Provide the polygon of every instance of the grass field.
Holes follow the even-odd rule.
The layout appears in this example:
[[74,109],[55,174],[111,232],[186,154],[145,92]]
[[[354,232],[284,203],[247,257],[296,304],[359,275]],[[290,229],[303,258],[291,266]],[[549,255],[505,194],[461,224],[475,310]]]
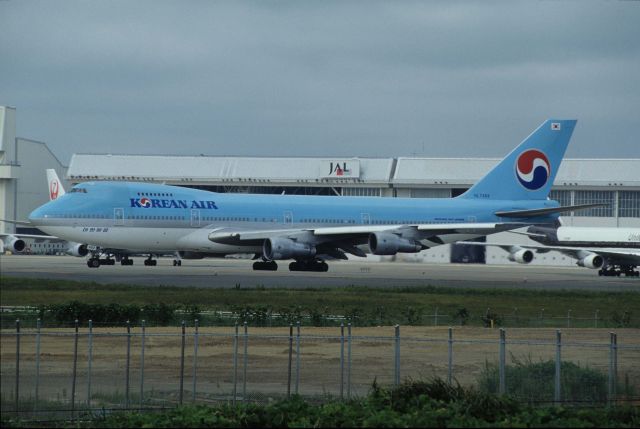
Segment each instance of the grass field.
[[184,307],[195,306],[200,310],[236,311],[261,309],[279,313],[312,313],[342,315],[362,325],[398,323],[402,324],[433,325],[436,309],[440,316],[439,324],[461,324],[482,325],[488,309],[494,319],[506,326],[555,326],[566,327],[569,313],[571,326],[594,327],[597,311],[599,327],[640,327],[640,292],[599,292],[567,290],[547,291],[519,289],[461,289],[434,287],[391,288],[387,289],[360,287],[316,289],[280,289],[246,288],[213,289],[164,286],[103,285],[92,283],[39,279],[2,278],[1,306],[36,306],[67,303],[76,301],[87,304],[121,304],[144,305],[161,303]]

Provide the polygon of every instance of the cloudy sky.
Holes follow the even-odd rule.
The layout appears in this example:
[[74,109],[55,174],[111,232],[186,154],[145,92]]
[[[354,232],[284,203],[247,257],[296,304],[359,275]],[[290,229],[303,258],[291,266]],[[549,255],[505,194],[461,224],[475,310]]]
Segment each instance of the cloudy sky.
[[73,153],[146,153],[283,156],[442,157],[501,157],[548,117],[579,119],[567,156],[577,158],[640,158],[640,1],[415,2],[409,1],[294,1],[217,2],[211,1],[60,1],[0,0],[0,104],[17,107],[18,136],[45,141],[65,164]]

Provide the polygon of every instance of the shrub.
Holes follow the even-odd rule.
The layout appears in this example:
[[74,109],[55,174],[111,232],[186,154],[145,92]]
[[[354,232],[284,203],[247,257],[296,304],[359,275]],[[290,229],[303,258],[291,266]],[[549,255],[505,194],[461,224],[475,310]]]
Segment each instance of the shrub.
[[[505,372],[506,393],[519,399],[531,402],[553,401],[555,388],[555,361],[551,360],[536,362],[532,362],[530,356],[526,361],[522,361],[512,356],[513,365],[506,365]],[[590,402],[597,402],[604,403],[607,399],[607,376],[597,370],[580,367],[573,362],[563,361],[561,365],[561,401]],[[499,393],[499,369],[497,365],[487,363],[480,377],[478,384],[480,390],[492,394]]]

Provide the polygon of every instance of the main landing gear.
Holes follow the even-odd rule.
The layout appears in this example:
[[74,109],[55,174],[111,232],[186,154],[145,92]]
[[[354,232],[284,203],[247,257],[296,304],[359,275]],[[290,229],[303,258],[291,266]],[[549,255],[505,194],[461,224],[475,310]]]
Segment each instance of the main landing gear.
[[179,259],[174,259],[173,262],[173,266],[181,266],[181,262],[183,262]]
[[147,259],[145,259],[144,264],[146,266],[156,266],[157,264],[157,260],[152,259],[152,256],[151,253]]
[[623,265],[619,266],[609,265],[604,267],[598,271],[599,276],[621,276],[622,273],[627,277],[640,277],[640,273],[634,269],[637,267],[630,265]]
[[270,271],[275,271],[279,268],[278,267],[277,263],[274,261],[258,261],[253,263],[253,270]]
[[289,268],[290,271],[298,271],[321,272],[327,272],[329,267],[325,261],[318,259],[312,260],[298,260],[290,263]]
[[97,268],[101,266],[102,265],[115,265],[115,260],[111,258],[110,254],[105,258],[101,258],[100,259],[98,255],[92,255],[92,257],[87,260],[87,266],[91,268]]
[[133,264],[133,260],[128,257],[129,256],[124,256],[120,261],[121,265],[124,266],[132,266]]

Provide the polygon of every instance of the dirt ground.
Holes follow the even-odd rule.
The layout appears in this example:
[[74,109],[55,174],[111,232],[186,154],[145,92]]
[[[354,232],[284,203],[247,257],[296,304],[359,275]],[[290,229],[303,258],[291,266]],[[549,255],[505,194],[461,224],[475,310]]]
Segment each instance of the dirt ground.
[[[241,328],[237,343],[237,368],[234,372],[234,328],[199,328],[195,389],[198,401],[231,399],[235,386],[238,397],[246,390],[246,397],[255,399],[287,394],[289,372],[289,328],[253,328],[248,330],[245,377],[244,335]],[[132,329],[130,340],[129,392],[132,404],[138,402],[142,381],[145,402],[176,400],[180,388],[181,342],[180,328],[165,328],[146,329],[143,373],[141,350],[142,338],[140,328]],[[75,389],[76,403],[86,403],[90,384],[92,403],[123,403],[127,377],[127,337],[125,328],[98,328],[93,330],[91,372],[89,377],[89,339],[85,327],[78,336],[77,375]],[[299,377],[297,371],[295,328],[292,344],[291,392],[295,392],[298,379],[298,393],[305,395],[341,394],[341,347],[340,328],[320,328],[302,327],[300,342]],[[383,385],[393,384],[394,375],[394,327],[352,328],[351,348],[345,338],[343,353],[344,359],[343,392],[358,395],[366,394],[374,380]],[[441,327],[400,327],[400,378],[422,379],[437,376],[446,379],[448,372],[448,329]],[[39,390],[39,400],[69,401],[73,390],[74,335],[71,329],[47,329],[41,335]],[[453,377],[464,385],[474,384],[487,363],[497,363],[499,356],[499,330],[473,327],[455,327],[453,331],[452,361]],[[600,329],[563,329],[562,334],[562,359],[608,374],[610,331]],[[506,331],[506,349],[507,365],[515,360],[536,362],[556,358],[556,331],[551,329],[512,328]],[[618,344],[618,376],[640,391],[640,329],[621,329],[616,331]],[[34,331],[23,331],[20,343],[20,397],[34,398],[36,381],[36,337]],[[1,337],[1,388],[4,405],[13,400],[15,393],[16,359],[16,337],[12,331],[3,331]],[[194,381],[194,329],[188,327],[185,342],[183,393],[185,400],[192,400]],[[349,349],[352,358],[348,372]]]

